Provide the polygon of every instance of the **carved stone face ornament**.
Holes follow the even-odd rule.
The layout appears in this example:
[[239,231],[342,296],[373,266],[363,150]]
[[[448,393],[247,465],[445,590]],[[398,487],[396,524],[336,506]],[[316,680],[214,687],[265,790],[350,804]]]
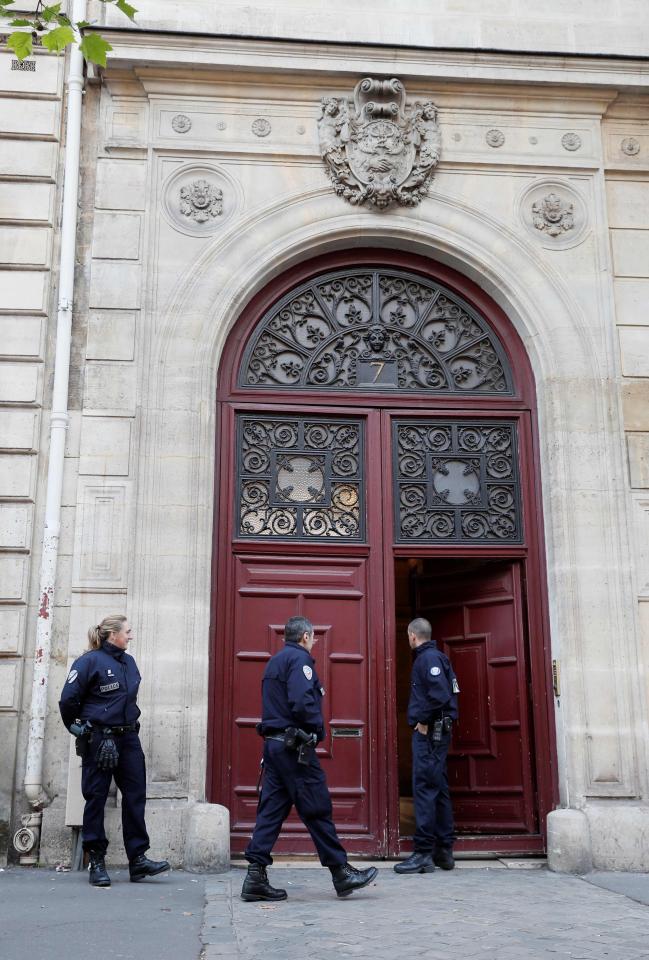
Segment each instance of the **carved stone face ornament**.
[[546,232],[549,236],[556,237],[574,228],[573,204],[564,202],[556,193],[550,193],[540,202],[535,202],[532,207],[533,221],[534,225],[538,230]]
[[437,121],[437,110],[432,102],[416,103],[407,117],[404,85],[397,79],[385,80],[366,78],[358,83],[354,91],[354,112],[350,111],[347,101],[337,98],[323,98],[318,123],[321,153],[336,193],[357,206],[369,202],[381,209],[395,203],[414,207],[427,193],[428,185],[440,155],[441,137]]

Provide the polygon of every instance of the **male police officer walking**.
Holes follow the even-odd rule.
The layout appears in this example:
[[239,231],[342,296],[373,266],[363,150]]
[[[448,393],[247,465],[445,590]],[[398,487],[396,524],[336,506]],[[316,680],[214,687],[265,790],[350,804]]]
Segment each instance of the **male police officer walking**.
[[286,890],[273,888],[268,881],[266,867],[272,863],[271,850],[293,805],[310,833],[323,866],[329,866],[337,896],[345,897],[370,883],[377,875],[376,868],[358,870],[347,863],[347,856],[338,838],[332,818],[332,806],[325,776],[315,752],[315,745],[324,739],[325,733],[320,701],[324,693],[317,676],[311,650],[315,642],[313,626],[307,619],[298,616],[289,618],[285,627],[285,646],[267,663],[262,682],[262,719],[259,729],[265,739],[263,759],[263,783],[254,832],[244,854],[250,863],[240,896],[244,901],[283,900],[287,898]]
[[452,870],[455,864],[452,852],[454,833],[453,816],[447,774],[447,757],[451,736],[452,721],[457,718],[457,695],[459,687],[448,658],[437,649],[432,637],[432,625],[424,618],[417,618],[408,625],[408,641],[414,653],[407,718],[410,726],[414,728],[412,742],[413,764],[413,792],[416,827],[414,839],[414,854],[393,867],[398,874],[434,872],[435,864],[445,870]]
[[145,759],[138,736],[140,711],[136,701],[141,677],[134,659],[126,651],[131,638],[131,629],[125,616],[111,616],[88,632],[90,649],[73,662],[58,704],[64,724],[77,739],[77,750],[82,756],[82,791],[85,801],[82,832],[83,850],[88,851],[90,860],[89,883],[94,886],[107,887],[112,883],[104,865],[108,843],[104,829],[104,808],[113,776],[122,796],[122,822],[124,843],[129,862],[130,881],[137,882],[170,869],[167,861],[152,861],[145,856],[149,843],[144,816],[146,797]]

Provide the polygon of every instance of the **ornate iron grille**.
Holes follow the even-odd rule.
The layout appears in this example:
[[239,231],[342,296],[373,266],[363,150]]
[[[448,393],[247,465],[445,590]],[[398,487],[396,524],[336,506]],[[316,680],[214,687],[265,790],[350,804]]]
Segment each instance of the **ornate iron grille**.
[[517,424],[510,421],[477,421],[471,422],[429,420],[425,421],[397,421],[393,423],[393,454],[396,483],[395,500],[395,542],[446,543],[475,543],[479,541],[520,543],[523,536],[518,461]]
[[238,489],[235,524],[239,538],[277,538],[295,540],[339,540],[360,541],[365,540],[365,500],[363,470],[364,431],[362,421],[308,417],[276,417],[238,415],[237,420],[237,466]]
[[239,374],[239,387],[343,390],[385,390],[465,394],[512,395],[512,376],[502,345],[486,321],[463,300],[442,286],[415,275],[391,270],[359,270],[334,273],[302,285],[286,296],[262,318],[247,347]]

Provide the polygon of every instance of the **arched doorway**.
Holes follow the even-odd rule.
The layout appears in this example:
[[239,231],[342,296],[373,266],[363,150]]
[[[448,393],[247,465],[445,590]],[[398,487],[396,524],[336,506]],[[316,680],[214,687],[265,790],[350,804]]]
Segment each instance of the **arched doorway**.
[[[277,279],[252,301],[227,340],[219,376],[219,462],[215,538],[209,798],[231,810],[233,851],[242,850],[254,822],[260,743],[255,732],[264,664],[282,642],[282,625],[292,613],[305,613],[316,626],[318,670],[327,689],[326,712],[330,735],[319,750],[332,792],[336,825],[349,851],[382,856],[409,850],[412,831],[408,738],[403,717],[410,661],[403,628],[416,612],[432,620],[438,641],[450,654],[461,683],[461,718],[455,733],[450,770],[460,849],[507,853],[542,850],[545,816],[556,794],[541,515],[537,470],[534,383],[525,350],[505,315],[479,288],[451,270],[420,257],[369,250],[344,252],[310,261]],[[294,852],[312,849],[298,820],[288,822],[278,849]]]

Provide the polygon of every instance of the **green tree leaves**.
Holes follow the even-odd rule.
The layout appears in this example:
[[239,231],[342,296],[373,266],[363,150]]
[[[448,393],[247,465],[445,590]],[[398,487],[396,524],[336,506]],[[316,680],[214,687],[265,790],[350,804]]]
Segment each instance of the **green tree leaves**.
[[[9,8],[18,0],[0,0],[0,32],[2,20],[6,20],[11,27],[23,28],[10,33],[6,41],[8,46],[21,62],[32,54],[35,41],[51,52],[59,54],[72,44],[77,43],[85,60],[106,67],[106,55],[112,48],[101,34],[94,32],[85,32],[91,24],[85,21],[73,23],[66,14],[61,12],[62,3],[47,4],[43,0],[39,0],[33,13],[23,13],[18,17],[13,18]],[[112,4],[133,22],[137,10],[126,0],[102,0],[103,3]]]
[[113,48],[100,34],[92,33],[86,33],[79,44],[79,49],[87,62],[91,62],[103,67],[106,67],[106,53]]

